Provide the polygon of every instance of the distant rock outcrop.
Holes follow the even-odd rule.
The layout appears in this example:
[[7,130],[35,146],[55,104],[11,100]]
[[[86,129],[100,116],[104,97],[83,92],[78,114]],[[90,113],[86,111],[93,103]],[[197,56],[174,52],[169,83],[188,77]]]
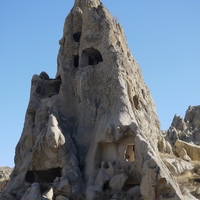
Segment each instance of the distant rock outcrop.
[[200,145],[200,106],[189,106],[189,107],[186,112],[184,119],[179,116],[175,115],[173,120],[171,126],[167,132],[165,130],[166,138],[170,143],[174,144],[178,139],[183,141],[185,142],[192,143],[196,145]]
[[[200,106],[189,106],[186,112],[184,119],[179,116],[175,115],[171,125],[167,131],[162,131],[166,142],[170,143],[174,154],[177,157],[181,160],[182,164],[179,163],[175,168],[177,169],[179,168],[178,172],[174,173],[180,176],[179,178],[181,179],[180,185],[184,185],[191,193],[199,199],[199,195],[198,190],[199,192],[200,172],[200,163],[199,165],[200,157]],[[182,180],[180,175],[185,173],[190,175],[184,177],[185,181]],[[184,160],[184,165],[183,163]]]
[[6,187],[8,182],[10,181],[10,176],[12,172],[13,169],[8,167],[0,167],[0,197],[1,195],[1,194]]
[[[160,132],[160,126],[154,103],[143,80],[139,66],[130,53],[121,25],[115,20],[99,0],[75,0],[75,4],[65,21],[63,37],[60,41],[60,48],[58,56],[58,65],[56,79],[51,79],[44,71],[39,75],[34,75],[32,79],[30,99],[27,110],[22,134],[16,148],[15,165],[10,181],[2,196],[3,199],[13,200],[17,199],[28,200],[52,199],[56,200],[83,199],[91,200],[96,199],[127,199],[160,200],[165,199],[182,200],[195,199],[188,190],[179,187],[178,182],[174,175],[178,176],[194,169],[188,160],[193,158],[188,154],[185,146],[179,144],[181,159],[176,156],[174,149],[177,143],[178,136],[168,134],[168,142]],[[177,120],[176,122],[184,132],[186,124]],[[188,114],[189,121],[197,126],[198,122]]]

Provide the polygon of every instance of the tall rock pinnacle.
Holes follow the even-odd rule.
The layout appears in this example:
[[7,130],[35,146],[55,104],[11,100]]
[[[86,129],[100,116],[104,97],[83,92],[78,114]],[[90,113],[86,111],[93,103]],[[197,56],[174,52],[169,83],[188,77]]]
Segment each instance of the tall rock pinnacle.
[[75,199],[137,199],[141,197],[145,200],[163,199],[166,194],[175,199],[183,199],[181,192],[159,155],[160,127],[156,112],[155,106],[148,89],[143,80],[139,66],[131,54],[126,42],[122,27],[111,15],[99,0],[75,0],[74,6],[65,20],[63,38],[59,41],[60,45],[56,78],[51,80],[44,71],[39,75],[34,75],[32,79],[30,99],[27,110],[22,135],[16,147],[15,165],[10,182],[1,197],[9,200],[20,199],[25,200],[48,199],[62,200]]

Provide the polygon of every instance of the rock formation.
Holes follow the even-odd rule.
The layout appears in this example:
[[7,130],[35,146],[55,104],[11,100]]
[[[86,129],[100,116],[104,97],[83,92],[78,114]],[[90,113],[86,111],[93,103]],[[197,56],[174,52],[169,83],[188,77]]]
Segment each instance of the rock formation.
[[200,130],[200,106],[189,106],[186,112],[184,119],[179,116],[175,115],[170,127],[167,131],[163,131],[163,135],[165,143],[170,143],[172,150],[173,154],[171,154],[171,158],[164,158],[165,163],[173,174],[177,177],[180,187],[184,187],[188,189],[189,192],[197,198],[200,199],[199,187],[200,177],[200,163],[199,165],[200,157],[200,136],[199,138]]
[[133,199],[154,200],[171,199],[176,200],[193,198],[188,190],[181,190],[173,173],[179,174],[192,169],[188,162],[192,157],[183,150],[184,146],[178,144],[183,160],[178,159],[174,152],[173,145],[177,142],[170,139],[166,141],[164,136],[160,134],[160,127],[154,103],[148,89],[143,80],[139,66],[128,48],[121,25],[115,20],[99,0],[75,0],[74,6],[65,20],[63,37],[60,41],[60,48],[58,56],[58,64],[56,78],[52,80],[45,71],[38,75],[34,75],[31,84],[30,100],[27,109],[23,131],[20,140],[16,147],[15,166],[8,186],[1,198],[12,200],[18,199],[27,200],[53,199],[57,200],[80,199]]
[[8,167],[0,167],[0,196],[2,192],[6,187],[7,183],[9,182],[11,173],[13,169]]
[[200,106],[189,106],[189,107],[186,112],[184,119],[183,119],[179,116],[175,115],[170,128],[169,129],[167,133],[167,140],[173,143],[178,139],[179,139],[186,142],[191,142],[197,145],[200,145]]

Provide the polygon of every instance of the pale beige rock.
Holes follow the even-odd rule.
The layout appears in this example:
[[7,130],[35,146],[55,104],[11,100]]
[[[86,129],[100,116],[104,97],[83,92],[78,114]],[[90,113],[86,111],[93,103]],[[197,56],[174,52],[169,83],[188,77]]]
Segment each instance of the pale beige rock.
[[[170,141],[175,140],[172,137],[172,132],[176,132],[176,139],[182,140],[186,142],[191,142],[198,145],[200,144],[200,106],[189,106],[189,107],[186,112],[184,119],[183,119],[179,116],[175,115],[170,128],[168,131],[168,136],[167,136]],[[173,143],[175,143],[174,141]]]
[[51,186],[48,190],[43,193],[43,197],[49,200],[52,200],[53,198],[53,189]]
[[[58,127],[58,123],[57,120],[54,115],[51,114],[49,117],[49,121],[46,135],[46,139],[48,147],[50,148],[52,152],[56,153],[57,152],[59,147],[63,145],[65,142],[65,138],[62,133]],[[48,152],[45,153],[48,154]]]
[[178,159],[175,157],[168,158],[166,157],[162,159],[164,160],[163,161],[168,168],[170,172],[174,175],[180,175],[188,171],[192,171],[194,168],[194,166],[190,163],[180,159]]
[[[53,194],[57,200],[63,199],[107,199],[111,197],[120,199],[122,195],[129,195],[124,188],[131,188],[134,184],[140,186],[141,199],[146,200],[164,199],[168,196],[172,199],[181,200],[188,199],[188,194],[183,195],[177,182],[161,159],[167,155],[174,156],[171,148],[179,137],[174,127],[174,133],[169,135],[169,143],[160,137],[160,126],[155,107],[149,91],[143,80],[140,68],[130,52],[121,26],[111,15],[99,0],[76,0],[74,6],[65,20],[63,36],[59,42],[60,48],[57,61],[58,65],[55,79],[50,79],[47,73],[43,72],[39,75],[34,75],[31,84],[30,99],[27,110],[22,134],[16,148],[15,165],[10,182],[6,190],[3,194],[3,198],[11,200],[20,199],[26,194],[32,199],[30,185],[37,181],[44,192],[50,187],[54,187]],[[38,190],[38,197],[42,195]],[[196,119],[194,123],[198,124]]]
[[199,198],[195,191],[198,191],[198,180],[200,179],[199,166],[198,161],[199,163],[199,149],[200,139],[199,135],[200,131],[199,127],[200,113],[200,106],[189,106],[186,112],[184,119],[179,116],[175,115],[170,128],[166,131],[161,132],[167,141],[168,140],[172,146],[172,148],[174,155],[172,154],[169,156],[162,152],[161,156],[164,162],[168,168],[172,173],[172,174],[177,176],[178,183],[182,189],[184,196],[188,196],[188,199],[194,199],[191,194],[193,194],[197,199]]
[[184,121],[189,122],[189,126],[190,125],[192,129],[197,128],[197,129],[200,128],[200,106],[189,106],[188,110],[186,112],[185,116]]
[[[187,155],[189,156],[188,159],[191,160],[200,161],[200,146],[195,145],[190,143],[187,143],[183,141],[179,140],[177,140],[175,144],[176,150],[176,151],[181,158],[187,160]],[[191,159],[189,159],[190,157]]]
[[0,183],[5,181],[9,181],[10,180],[10,176],[13,170],[12,168],[8,167],[1,167],[0,165]]
[[173,120],[171,126],[175,127],[182,131],[186,129],[187,127],[187,125],[183,119],[179,116],[175,115]]
[[186,198],[185,200],[199,200],[196,198],[192,195],[191,194],[189,190],[185,188],[184,189],[183,193]]
[[198,186],[196,191],[195,192],[197,196],[200,196],[200,187]]
[[128,180],[128,178],[127,174],[123,173],[121,174],[119,174],[112,177],[109,183],[109,185],[112,189],[112,190],[116,191],[121,190],[124,185],[126,180]]
[[158,150],[163,153],[173,154],[172,148],[170,143],[169,142],[165,140],[164,136],[160,135],[159,137],[158,135]]

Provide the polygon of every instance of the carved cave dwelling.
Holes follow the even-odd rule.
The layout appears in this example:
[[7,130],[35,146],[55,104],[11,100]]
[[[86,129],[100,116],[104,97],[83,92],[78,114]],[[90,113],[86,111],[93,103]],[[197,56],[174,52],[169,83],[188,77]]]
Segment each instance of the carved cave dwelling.
[[[74,6],[65,20],[63,36],[59,43],[60,45],[56,78],[51,79],[45,71],[32,77],[30,96],[23,129],[21,137],[16,147],[15,164],[10,181],[0,198],[8,200],[70,200],[85,199],[89,200],[106,199],[165,200],[185,200],[198,198],[195,192],[187,188],[189,177],[194,177],[194,169],[196,174],[193,185],[194,189],[198,190],[198,168],[194,166],[200,158],[194,155],[192,151],[200,152],[196,144],[192,145],[183,140],[183,131],[188,130],[193,130],[189,124],[198,125],[199,121],[193,119],[195,115],[189,114],[190,120],[187,124],[183,119],[174,118],[174,125],[165,133],[161,132],[155,106],[149,91],[143,80],[139,66],[128,48],[122,27],[111,15],[99,0],[75,0]],[[191,107],[188,113],[194,113]]]

